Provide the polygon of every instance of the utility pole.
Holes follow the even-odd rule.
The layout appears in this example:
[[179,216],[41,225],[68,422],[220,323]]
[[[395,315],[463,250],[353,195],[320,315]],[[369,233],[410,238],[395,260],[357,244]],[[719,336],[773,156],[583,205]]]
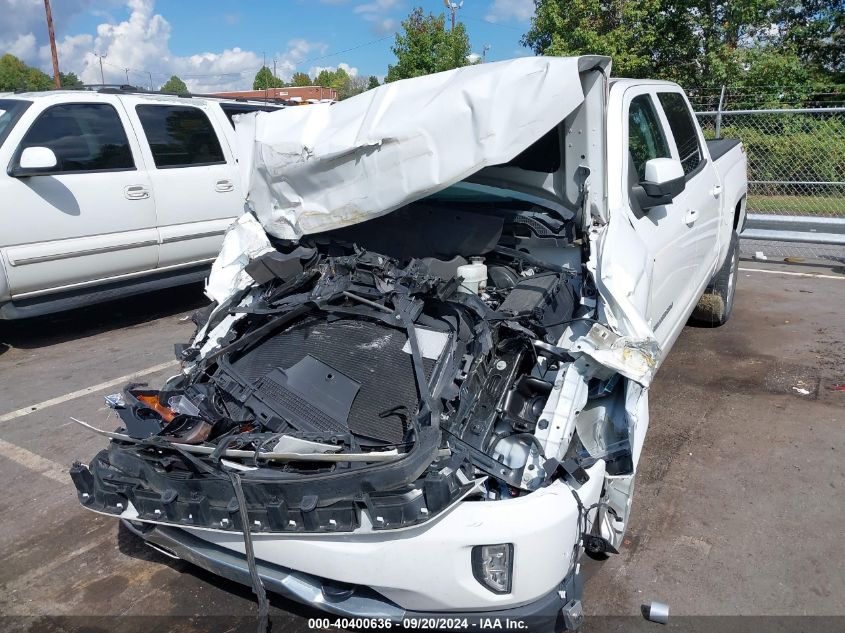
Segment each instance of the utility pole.
[[273,60],[273,69],[274,85],[277,81],[276,66],[277,61],[275,57]]
[[129,78],[128,76],[129,68],[124,68],[125,73],[126,77],[126,84],[129,85]]
[[152,75],[150,71],[146,71],[148,72],[149,79],[149,83],[150,91],[153,92],[154,90],[153,84]]
[[455,2],[451,0],[444,0],[444,4],[450,12],[451,16],[451,29],[454,30],[456,23],[456,19],[457,11],[461,8],[463,4],[463,0],[460,0],[460,2]]
[[491,48],[491,44],[486,44],[483,46],[482,57],[482,63],[485,63],[487,54]]
[[99,61],[100,68],[101,74],[101,85],[105,85],[103,66],[103,59],[108,55],[95,53],[95,56],[98,57]]
[[49,0],[44,0],[49,39],[50,41],[52,61],[54,76],[55,88],[61,88],[61,83],[59,67],[58,63],[57,50],[51,9]]

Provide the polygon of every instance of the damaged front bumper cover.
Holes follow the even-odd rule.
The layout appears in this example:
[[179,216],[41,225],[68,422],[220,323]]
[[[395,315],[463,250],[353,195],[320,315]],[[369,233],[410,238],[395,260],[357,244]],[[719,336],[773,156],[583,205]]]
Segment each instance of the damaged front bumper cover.
[[[556,588],[528,604],[496,610],[461,612],[436,612],[405,609],[366,586],[341,583],[259,560],[255,565],[265,589],[294,601],[342,617],[388,620],[396,624],[411,625],[415,622],[435,622],[439,620],[466,621],[468,627],[483,626],[483,621],[497,618],[502,622],[519,622],[518,627],[537,632],[564,630],[566,623],[563,611],[567,606],[580,602],[583,584],[579,565]],[[250,587],[252,582],[246,556],[197,537],[180,528],[164,525],[144,524],[123,519],[124,525],[154,549],[168,556],[178,558],[219,576]]]

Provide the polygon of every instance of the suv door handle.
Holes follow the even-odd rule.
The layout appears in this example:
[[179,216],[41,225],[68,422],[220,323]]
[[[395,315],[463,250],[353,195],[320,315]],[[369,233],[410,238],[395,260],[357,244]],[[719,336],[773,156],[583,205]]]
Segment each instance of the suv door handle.
[[145,186],[141,185],[129,185],[124,188],[124,194],[127,199],[132,200],[136,200],[149,198],[151,192]]
[[227,179],[223,179],[217,181],[215,185],[215,191],[220,192],[228,192],[233,190],[234,188],[233,182]]
[[722,191],[722,186],[718,184],[713,187],[711,193],[713,197],[717,198],[721,195]]
[[685,215],[684,222],[689,225],[694,224],[698,217],[699,211],[695,209],[688,209]]

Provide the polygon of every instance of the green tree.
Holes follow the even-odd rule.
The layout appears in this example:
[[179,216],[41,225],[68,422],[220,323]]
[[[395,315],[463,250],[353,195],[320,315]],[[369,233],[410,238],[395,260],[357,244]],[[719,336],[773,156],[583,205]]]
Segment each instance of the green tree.
[[[614,74],[619,76],[667,78],[675,80],[689,87],[715,87],[724,83],[749,81],[748,85],[779,85],[809,76],[798,71],[794,63],[798,60],[815,68],[816,76],[831,77],[838,63],[841,71],[845,52],[836,30],[831,24],[842,23],[842,1],[821,0],[536,0],[535,16],[522,42],[539,54],[556,55],[601,54],[613,56]],[[777,68],[788,74],[779,76]]]
[[791,46],[795,53],[810,69],[815,76],[839,82],[845,81],[845,6],[841,0],[785,0],[779,4],[776,14],[776,23],[781,25],[781,35],[783,42]]
[[314,81],[314,85],[330,88],[333,88],[338,93],[338,99],[344,99],[357,93],[362,91],[353,79],[343,68],[339,68],[332,70],[324,68],[319,73]]
[[253,90],[262,90],[272,88],[283,87],[284,83],[281,79],[274,77],[272,73],[268,67],[264,66],[256,73],[253,84]]
[[352,93],[351,77],[343,68],[338,68],[333,74],[332,81],[330,86],[338,92],[338,100],[348,98]]
[[182,95],[186,95],[190,94],[186,85],[179,77],[174,75],[166,82],[161,87],[160,92],[164,93]]
[[347,93],[346,97],[354,96],[362,93],[369,89],[369,84],[368,77],[364,76],[356,75],[350,77],[347,86]]
[[84,88],[83,82],[79,79],[75,73],[71,72],[66,74],[60,72],[59,75],[62,88],[73,89],[80,89]]
[[54,85],[52,78],[36,68],[31,67],[16,57],[10,54],[5,54],[0,59],[0,91],[13,91],[17,90],[36,91],[50,90]]
[[367,90],[375,88],[379,86],[380,85],[379,81],[377,77],[371,75],[368,80],[367,89]]
[[468,65],[467,56],[471,53],[469,39],[463,24],[457,24],[454,29],[447,31],[445,27],[445,15],[424,14],[422,8],[415,8],[401,26],[401,30],[397,33],[392,50],[397,59],[396,63],[389,66],[385,82],[390,82],[406,78],[415,77]]
[[331,87],[334,80],[334,74],[332,70],[326,69],[322,69],[317,75],[314,81],[314,85],[318,86],[327,87]]
[[302,72],[295,72],[291,79],[290,85],[292,86],[301,87],[314,85],[312,80],[310,76],[306,73]]

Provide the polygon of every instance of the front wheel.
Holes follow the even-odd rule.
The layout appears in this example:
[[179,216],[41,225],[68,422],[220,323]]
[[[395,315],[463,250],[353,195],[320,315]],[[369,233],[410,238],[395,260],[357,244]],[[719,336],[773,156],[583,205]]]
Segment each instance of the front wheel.
[[690,318],[690,324],[702,327],[717,327],[726,323],[730,316],[732,311],[738,271],[739,253],[739,235],[734,231],[731,235],[729,251],[724,263],[710,282],[698,302]]

